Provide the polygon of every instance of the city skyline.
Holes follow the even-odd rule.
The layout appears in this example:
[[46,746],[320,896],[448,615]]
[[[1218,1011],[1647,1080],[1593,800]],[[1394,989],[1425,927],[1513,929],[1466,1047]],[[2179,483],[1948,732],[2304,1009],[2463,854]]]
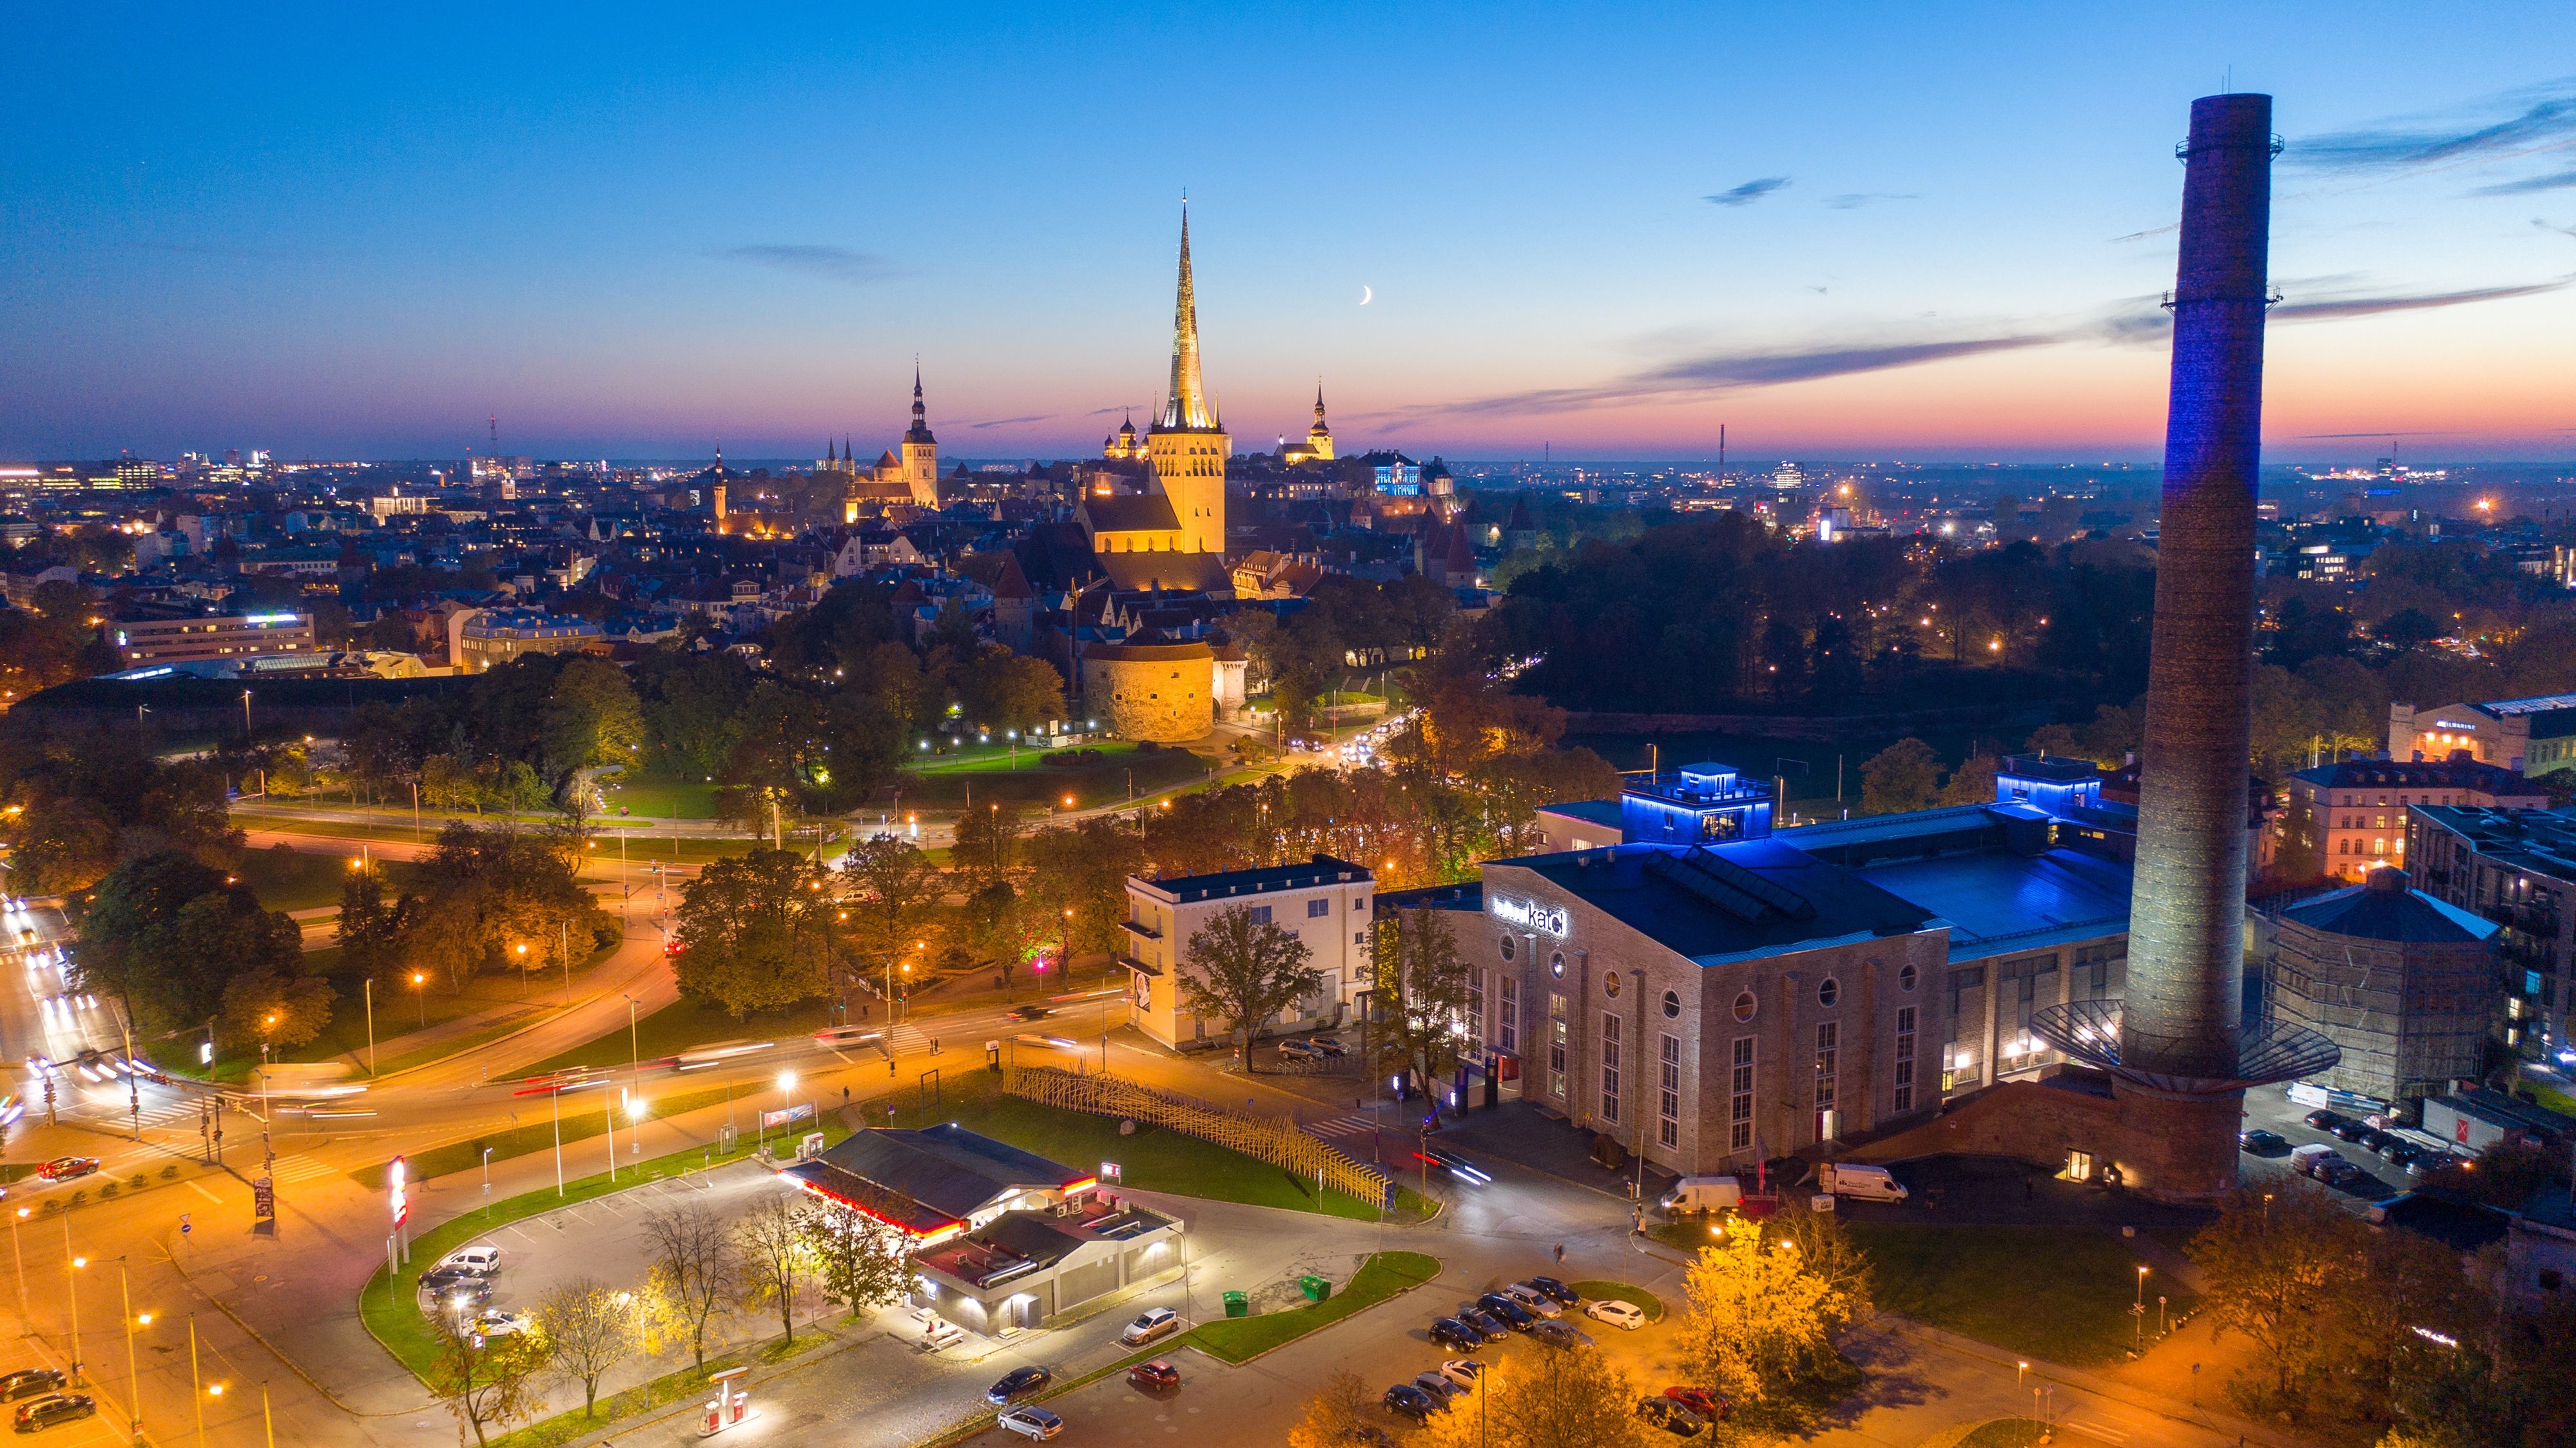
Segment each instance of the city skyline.
[[[243,446],[294,456],[450,457],[485,448],[485,418],[500,416],[503,452],[551,456],[803,458],[845,433],[871,452],[899,432],[914,356],[952,457],[1078,456],[1159,401],[1175,211],[1192,194],[1209,384],[1247,451],[1302,432],[1318,376],[1347,443],[1474,459],[1706,457],[1726,423],[1733,456],[2151,462],[2176,196],[2170,97],[2220,82],[2276,93],[2285,137],[2266,453],[2272,460],[2513,459],[2565,456],[2576,253],[2576,86],[2540,64],[2567,26],[2528,16],[2422,28],[2367,17],[2320,36],[2269,12],[2185,14],[2147,36],[2116,16],[2031,28],[1990,7],[1942,24],[1837,31],[1762,18],[1653,17],[1584,31],[1544,13],[1490,35],[1419,18],[1205,19],[1184,36],[1100,14],[903,29],[689,31],[650,19],[612,33],[578,19],[347,34],[271,22],[58,17],[31,50],[60,55],[66,86],[0,168],[19,225],[0,241],[0,319],[23,343],[0,362],[0,455],[52,458]],[[1228,84],[1164,94],[1128,82],[1187,56]],[[1541,59],[1555,81],[1526,102],[1514,78]],[[165,78],[146,95],[119,90],[135,61]],[[1738,61],[1713,87],[1701,59]]]

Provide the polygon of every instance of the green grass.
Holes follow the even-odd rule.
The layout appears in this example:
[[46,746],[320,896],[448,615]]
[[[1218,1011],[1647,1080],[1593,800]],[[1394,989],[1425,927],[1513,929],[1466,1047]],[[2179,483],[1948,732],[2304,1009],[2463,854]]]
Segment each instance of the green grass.
[[[360,1316],[371,1334],[406,1368],[425,1381],[435,1367],[440,1347],[432,1325],[417,1307],[418,1277],[449,1252],[502,1225],[634,1187],[645,1182],[686,1175],[710,1159],[697,1148],[645,1161],[633,1169],[621,1168],[614,1183],[605,1173],[568,1182],[561,1195],[545,1188],[495,1203],[489,1212],[471,1212],[431,1229],[413,1241],[412,1260],[388,1285],[386,1270],[380,1265],[360,1292]],[[745,1135],[732,1153],[712,1156],[716,1164],[750,1156],[755,1142]],[[821,1129],[834,1141],[847,1132],[828,1115]]]
[[1567,1284],[1573,1291],[1586,1300],[1614,1300],[1629,1303],[1641,1309],[1650,1323],[1660,1320],[1665,1309],[1656,1294],[1634,1285],[1604,1280],[1585,1280]]
[[1325,1301],[1287,1311],[1242,1318],[1221,1318],[1203,1323],[1179,1340],[1192,1344],[1235,1366],[1433,1279],[1441,1269],[1436,1259],[1416,1252],[1384,1252],[1371,1254],[1348,1284]]
[[1958,1441],[1957,1448],[2027,1448],[2042,1441],[2043,1427],[2036,1420],[2016,1418],[1992,1420],[1978,1426]]
[[[1872,1259],[1879,1307],[2013,1352],[2078,1367],[2119,1362],[2134,1342],[2133,1303],[2140,1260],[2117,1236],[2105,1231],[2068,1227],[1955,1227],[1854,1223],[1846,1228]],[[2169,1282],[2160,1285],[2175,1313],[2189,1312],[2198,1299]]]
[[1069,795],[1081,809],[1126,802],[1131,778],[1138,797],[1165,787],[1202,780],[1210,763],[1187,750],[1166,748],[1144,753],[1127,744],[1096,745],[1107,757],[1075,768],[1040,764],[1031,751],[1023,750],[1017,771],[1009,770],[1007,755],[998,760],[983,750],[952,756],[904,772],[903,797],[936,807],[961,805],[969,795],[983,800],[1006,799],[1041,807],[1060,807]]
[[2544,1083],[2526,1078],[2519,1083],[2520,1089],[2528,1090],[2537,1098],[2538,1104],[2548,1109],[2576,1117],[2576,1096]]
[[[256,892],[265,909],[285,911],[338,907],[355,851],[346,856],[296,850],[286,847],[246,850],[234,874]],[[406,861],[386,861],[382,863],[389,896],[399,893],[410,881],[417,867]]]
[[[1143,1125],[1131,1136],[1120,1136],[1117,1119],[1048,1107],[1002,1093],[997,1079],[970,1066],[947,1079],[943,1103],[926,1111],[907,1094],[899,1100],[898,1125],[917,1126],[932,1120],[952,1121],[1053,1160],[1084,1167],[1114,1160],[1121,1165],[1121,1185],[1138,1189],[1311,1212],[1358,1221],[1377,1221],[1376,1206],[1329,1190],[1319,1203],[1309,1181],[1199,1138]],[[1415,1220],[1426,1214],[1430,1205],[1410,1189],[1399,1186],[1395,1220]]]
[[377,1075],[388,1075],[477,1048],[528,1027],[541,1012],[536,1007],[491,1021],[460,1035],[391,1056],[380,1056],[375,1069]]
[[632,778],[609,782],[603,792],[609,818],[620,805],[631,811],[622,822],[632,825],[637,817],[699,819],[713,819],[716,812],[717,786],[703,777],[693,779],[661,774],[641,774]]
[[[561,1097],[564,1108],[559,1124],[547,1097],[522,1098],[528,1116],[520,1125],[406,1155],[406,1168],[413,1182],[480,1168],[484,1148],[490,1148],[497,1163],[554,1149],[558,1123],[565,1148],[600,1137],[607,1129],[605,1105],[617,1099],[614,1092],[596,1088]],[[757,1127],[757,1110],[774,1105],[775,1097],[739,1085],[652,1096],[648,1101],[647,1120],[680,1115],[733,1100],[742,1102],[741,1123]],[[381,1163],[348,1173],[353,1179],[372,1190],[385,1186],[386,1163]],[[824,1121],[838,1123],[833,1111],[823,1111]],[[587,1159],[567,1158],[578,1169]],[[799,1123],[797,1133],[812,1129]],[[828,1129],[838,1137],[837,1123]],[[742,1139],[751,1141],[754,1133],[745,1133]]]
[[632,1046],[629,1029],[622,1026],[528,1068],[528,1075],[579,1066],[625,1068],[631,1059],[658,1060],[713,1042],[738,1039],[783,1041],[810,1034],[830,1023],[830,1007],[815,1002],[783,1012],[757,1013],[738,1021],[719,1006],[684,999],[643,1017],[636,1024]]

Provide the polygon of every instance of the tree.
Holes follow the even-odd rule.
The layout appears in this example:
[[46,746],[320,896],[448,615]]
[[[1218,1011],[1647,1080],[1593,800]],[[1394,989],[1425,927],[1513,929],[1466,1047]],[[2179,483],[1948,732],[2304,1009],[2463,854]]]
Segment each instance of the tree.
[[555,677],[540,720],[542,749],[550,775],[559,781],[579,770],[604,765],[639,766],[646,730],[641,704],[623,669],[608,659],[577,656],[568,659]]
[[1372,1075],[1383,1078],[1407,1071],[1427,1089],[1450,1076],[1460,1061],[1469,971],[1444,911],[1417,909],[1379,913],[1373,932],[1370,1050]]
[[2321,1317],[2358,1273],[2366,1226],[2331,1202],[2322,1190],[2293,1179],[2267,1193],[2241,1187],[2224,1202],[2218,1218],[2192,1238],[2185,1249],[2204,1279],[2204,1308],[2214,1315],[2220,1330],[2241,1333],[2263,1350],[2271,1373],[2269,1383],[2229,1385],[2244,1406],[2257,1410],[2289,1404],[2328,1363],[2333,1347],[2332,1335],[2319,1330]]
[[341,909],[335,926],[343,970],[371,979],[389,978],[400,964],[400,945],[397,916],[386,902],[382,869],[364,865],[350,871],[343,883]]
[[1030,905],[1048,922],[1040,938],[1068,938],[1071,953],[1113,952],[1119,944],[1120,924],[1127,915],[1126,878],[1143,867],[1142,847],[1135,834],[1117,819],[1096,816],[1076,828],[1042,830],[1024,840],[1024,856],[1032,869],[1025,888]]
[[1367,1412],[1371,1399],[1367,1384],[1357,1374],[1337,1367],[1330,1372],[1322,1390],[1308,1400],[1302,1419],[1289,1430],[1288,1448],[1342,1448],[1364,1439],[1363,1428],[1370,1427]]
[[690,1338],[695,1366],[704,1369],[706,1336],[710,1319],[740,1295],[740,1268],[721,1217],[704,1205],[684,1203],[647,1214],[643,1222],[643,1240],[651,1261],[653,1289]]
[[1312,952],[1300,939],[1264,918],[1256,918],[1251,907],[1237,904],[1219,912],[1188,939],[1188,957],[1180,973],[1181,987],[1195,1014],[1226,1018],[1248,1071],[1254,1068],[1248,1047],[1259,1028],[1323,986],[1323,975],[1310,964]]
[[746,1306],[775,1301],[780,1311],[784,1341],[793,1341],[793,1308],[797,1287],[813,1275],[816,1264],[806,1229],[807,1211],[790,1194],[778,1193],[767,1196],[735,1223],[730,1237]]
[[1008,877],[1020,862],[1019,828],[1021,807],[1017,802],[987,801],[982,808],[963,811],[957,822],[950,857],[952,870],[963,878],[965,892],[970,895]]
[[837,905],[825,887],[825,873],[793,852],[754,848],[749,854],[712,860],[684,890],[678,912],[677,940],[683,948],[673,967],[683,994],[720,1004],[738,1020],[754,1010],[779,1009],[826,993],[829,964],[838,952]]
[[[855,1315],[901,1300],[916,1284],[914,1243],[909,1235],[861,1212],[835,1204],[806,1214],[799,1226],[825,1298]],[[871,1203],[882,1211],[893,1203]]]
[[1976,753],[1967,758],[1951,774],[1940,794],[1938,803],[1945,806],[1993,803],[1996,798],[1994,782],[2001,762],[1992,753]]
[[200,1026],[224,1010],[226,989],[236,977],[264,970],[281,977],[301,976],[301,931],[284,913],[262,911],[253,891],[186,855],[163,851],[121,866],[101,882],[82,922],[83,948],[75,958],[76,979],[83,989],[115,993],[125,1004],[139,1031],[163,1032]]
[[539,1333],[519,1333],[488,1337],[452,1312],[441,1310],[434,1319],[441,1352],[429,1381],[433,1392],[465,1426],[472,1428],[477,1444],[488,1444],[488,1428],[502,1428],[534,1418],[543,1406],[536,1384],[548,1366],[549,1352]]
[[595,1415],[597,1388],[602,1377],[632,1356],[641,1345],[643,1317],[633,1292],[613,1289],[591,1277],[579,1276],[555,1286],[542,1300],[535,1315],[537,1330],[552,1352],[554,1369],[567,1380],[581,1382],[585,1392],[584,1417]]
[[894,836],[879,834],[856,843],[845,858],[839,878],[849,895],[853,942],[860,959],[876,963],[902,957],[919,939],[922,928],[932,917],[947,887],[943,874],[920,849]]
[[1805,1268],[1800,1249],[1786,1236],[1766,1246],[1759,1229],[1736,1223],[1695,1254],[1685,1273],[1687,1308],[1681,1323],[1681,1354],[1693,1380],[1711,1387],[1739,1404],[1757,1403],[1792,1385],[1830,1351],[1830,1325],[1849,1314],[1834,1286]]
[[1506,1443],[1522,1448],[1645,1448],[1662,1440],[1635,1414],[1638,1390],[1633,1379],[1595,1347],[1580,1346],[1520,1355],[1507,1365],[1497,1364],[1480,1373],[1471,1394],[1432,1418],[1416,1440],[1422,1448],[1482,1448],[1485,1444]]
[[1930,747],[1918,738],[1906,737],[1885,748],[1862,765],[1864,813],[1882,813],[1922,809],[1932,804],[1936,783],[1937,759]]
[[221,1033],[226,1040],[234,1045],[261,1042],[280,1048],[305,1045],[320,1035],[330,1021],[336,992],[325,978],[304,973],[299,964],[294,970],[282,970],[273,965],[260,965],[238,974],[225,984],[221,998]]

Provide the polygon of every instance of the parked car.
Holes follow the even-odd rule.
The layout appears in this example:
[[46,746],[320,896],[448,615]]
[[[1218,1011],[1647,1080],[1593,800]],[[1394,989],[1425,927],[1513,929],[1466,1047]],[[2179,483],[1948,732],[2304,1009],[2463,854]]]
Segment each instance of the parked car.
[[2328,1134],[2348,1143],[2358,1143],[2367,1135],[2371,1134],[2371,1129],[2362,1123],[2348,1119],[2339,1121],[2327,1129]]
[[54,1368],[38,1367],[18,1370],[0,1377],[0,1401],[12,1401],[58,1391],[64,1386],[67,1380],[63,1372]]
[[2388,1134],[2383,1142],[2374,1148],[2376,1154],[2382,1158],[2402,1165],[2419,1152],[2419,1147],[2403,1138]]
[[1028,1004],[1013,1008],[1005,1014],[1011,1019],[1022,1022],[1032,1022],[1050,1017],[1053,1012],[1046,1006],[1035,1004]]
[[1443,1317],[1435,1320],[1428,1333],[1434,1343],[1461,1351],[1471,1351],[1484,1345],[1487,1339],[1484,1333],[1457,1317]]
[[1277,1043],[1278,1052],[1283,1059],[1298,1061],[1314,1061],[1323,1059],[1323,1053],[1307,1041],[1300,1039],[1284,1039]]
[[1484,1341],[1489,1342],[1499,1341],[1508,1336],[1511,1330],[1509,1324],[1505,1320],[1480,1306],[1463,1309],[1458,1315],[1458,1320],[1463,1321],[1482,1335]]
[[1413,1383],[1432,1395],[1444,1408],[1450,1406],[1453,1399],[1466,1393],[1467,1389],[1451,1381],[1442,1373],[1432,1370],[1417,1375]]
[[2309,1128],[2321,1131],[2328,1131],[2338,1124],[2345,1123],[2348,1119],[2333,1111],[2325,1109],[2310,1110],[2302,1119]]
[[517,1335],[531,1329],[534,1319],[528,1314],[503,1311],[484,1312],[474,1319],[473,1330],[488,1338]]
[[1532,1340],[1560,1349],[1595,1345],[1595,1339],[1588,1334],[1564,1322],[1556,1320],[1544,1320],[1535,1323],[1531,1330]]
[[2289,1155],[2289,1161],[2293,1170],[2305,1175],[2315,1176],[2320,1162],[2341,1159],[2334,1149],[2321,1143],[2310,1143],[2294,1148]]
[[1549,1295],[1527,1282],[1516,1282],[1504,1288],[1502,1293],[1538,1317],[1555,1318],[1562,1316],[1564,1308]]
[[2366,1171],[2358,1165],[2339,1157],[2320,1163],[2316,1174],[2318,1179],[2330,1187],[2343,1188],[2371,1179]]
[[441,1260],[438,1266],[444,1268],[450,1267],[467,1269],[478,1274],[487,1276],[496,1271],[501,1255],[501,1248],[489,1245],[475,1245],[453,1252]]
[[1158,1391],[1178,1386],[1182,1380],[1177,1368],[1169,1361],[1158,1359],[1130,1367],[1126,1378],[1131,1386],[1150,1391]]
[[1036,1440],[1052,1439],[1062,1431],[1064,1424],[1059,1416],[1043,1408],[1030,1405],[1010,1408],[997,1415],[997,1426],[1012,1432]]
[[2365,1127],[2354,1140],[2359,1145],[2373,1154],[2384,1155],[2388,1147],[2402,1144],[2401,1139],[2381,1130]]
[[1475,1185],[1491,1184],[1492,1178],[1453,1150],[1445,1147],[1427,1143],[1414,1153],[1415,1160],[1439,1169],[1450,1178]]
[[428,1293],[433,1304],[441,1304],[460,1321],[480,1312],[490,1301],[493,1288],[487,1283],[472,1278],[433,1289]]
[[420,1275],[419,1287],[426,1291],[436,1291],[462,1284],[488,1285],[487,1273],[463,1266],[438,1266]]
[[1580,1305],[1582,1298],[1562,1281],[1549,1276],[1535,1275],[1525,1280],[1529,1285],[1537,1288],[1562,1305],[1571,1307]]
[[1346,1426],[1342,1435],[1342,1441],[1360,1445],[1364,1448],[1395,1448],[1396,1440],[1385,1430],[1373,1424],[1353,1423]]
[[1727,1399],[1710,1389],[1678,1385],[1664,1388],[1664,1396],[1683,1405],[1705,1420],[1714,1422],[1726,1416],[1731,1409]]
[[86,1394],[51,1394],[25,1402],[16,1410],[14,1427],[18,1433],[31,1433],[65,1422],[88,1418],[96,1413],[94,1400]]
[[1472,1388],[1489,1366],[1482,1361],[1471,1359],[1455,1359],[1444,1362],[1439,1370],[1448,1380],[1462,1388]]
[[2271,1156],[2285,1153],[2289,1147],[2288,1141],[2276,1133],[2260,1128],[2240,1132],[2239,1139],[2240,1150],[2260,1156]]
[[1307,1039],[1305,1043],[1313,1048],[1329,1059],[1341,1059],[1346,1057],[1348,1053],[1347,1047],[1338,1039],[1328,1036],[1318,1036]]
[[1403,1383],[1388,1388],[1382,1398],[1383,1405],[1392,1412],[1426,1423],[1432,1413],[1444,1406],[1428,1392],[1412,1383]]
[[1181,1324],[1177,1312],[1168,1308],[1154,1308],[1143,1313],[1133,1320],[1121,1334],[1121,1342],[1131,1346],[1141,1345],[1155,1341],[1178,1330]]
[[98,1171],[102,1162],[96,1157],[64,1156],[47,1161],[38,1167],[37,1176],[44,1181],[60,1181],[73,1179]]
[[1051,1370],[1037,1366],[1022,1366],[1006,1374],[988,1389],[985,1396],[988,1402],[995,1405],[1007,1404],[1018,1398],[1042,1389],[1052,1382]]
[[1613,1299],[1600,1299],[1585,1303],[1583,1310],[1585,1315],[1630,1332],[1643,1328],[1647,1322],[1645,1313],[1633,1304]]
[[1498,1318],[1513,1331],[1524,1332],[1529,1331],[1537,1317],[1500,1292],[1487,1292],[1476,1299],[1478,1308]]
[[1636,1415],[1650,1426],[1683,1439],[1695,1438],[1707,1432],[1708,1424],[1680,1403],[1661,1397],[1640,1398],[1635,1409]]

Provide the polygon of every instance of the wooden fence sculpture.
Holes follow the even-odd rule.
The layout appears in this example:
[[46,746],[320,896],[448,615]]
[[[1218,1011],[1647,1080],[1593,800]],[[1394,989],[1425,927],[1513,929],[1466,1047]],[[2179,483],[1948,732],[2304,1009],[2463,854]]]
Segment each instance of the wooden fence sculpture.
[[1394,1184],[1386,1172],[1360,1162],[1300,1128],[1291,1118],[1258,1116],[1189,1096],[1164,1092],[1117,1076],[1097,1073],[1081,1074],[1053,1067],[1019,1067],[1007,1077],[1006,1090],[1039,1104],[1101,1116],[1130,1119],[1204,1140],[1317,1182],[1318,1186],[1382,1208],[1391,1204]]

